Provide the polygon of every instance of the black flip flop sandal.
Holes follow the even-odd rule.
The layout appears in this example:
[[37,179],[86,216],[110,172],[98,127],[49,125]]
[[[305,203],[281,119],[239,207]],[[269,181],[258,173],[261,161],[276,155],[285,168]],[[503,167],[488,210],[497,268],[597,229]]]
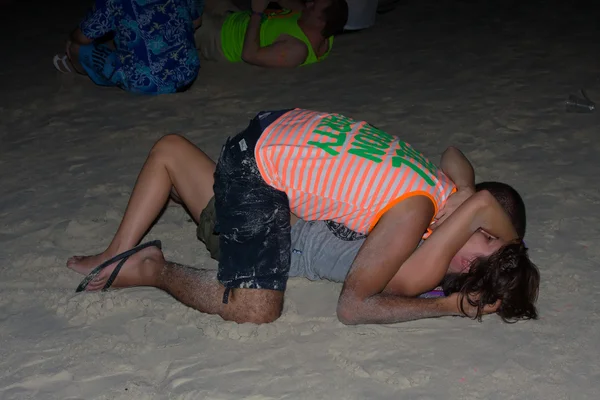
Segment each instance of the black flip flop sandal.
[[148,247],[157,247],[158,249],[162,249],[162,244],[160,240],[156,240],[144,243],[143,243],[106,261],[92,270],[81,282],[76,289],[76,293],[84,291],[92,280],[98,276],[101,271],[110,265],[118,261],[120,261],[110,276],[104,287],[103,286],[102,291],[108,290],[115,280],[124,264],[131,256]]

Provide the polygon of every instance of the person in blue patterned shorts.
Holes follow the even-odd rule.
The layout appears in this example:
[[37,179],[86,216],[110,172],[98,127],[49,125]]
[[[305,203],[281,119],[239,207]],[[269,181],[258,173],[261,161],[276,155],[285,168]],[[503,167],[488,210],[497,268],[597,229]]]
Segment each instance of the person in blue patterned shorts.
[[[71,34],[67,44],[66,54],[54,56],[54,65],[61,72],[77,72],[89,76],[94,83],[103,86],[115,86],[130,92],[149,94],[163,94],[185,91],[191,86],[198,74],[200,63],[194,40],[194,30],[200,26],[204,0],[95,0],[95,4],[80,24]],[[106,38],[112,35],[114,44]]]

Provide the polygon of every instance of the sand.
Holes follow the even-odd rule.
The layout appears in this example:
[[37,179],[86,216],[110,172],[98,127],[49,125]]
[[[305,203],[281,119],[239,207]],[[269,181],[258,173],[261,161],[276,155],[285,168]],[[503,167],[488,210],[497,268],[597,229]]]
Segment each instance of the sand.
[[[97,87],[81,77],[60,75],[52,69],[51,58],[85,8],[85,4],[15,3],[0,8],[2,27],[2,66],[0,78],[0,399],[459,399],[597,399],[600,392],[600,365],[596,343],[600,329],[598,294],[600,284],[598,234],[600,194],[597,185],[600,168],[599,114],[566,114],[563,100],[583,87],[600,102],[597,19],[584,8],[572,13],[571,7],[538,3],[513,9],[508,5],[443,2],[403,3],[393,12],[379,17],[373,29],[340,37],[329,60],[321,65],[290,71],[272,71],[241,65],[204,64],[199,79],[189,92],[173,96],[143,97]],[[335,305],[341,284],[291,279],[282,318],[271,325],[238,325],[188,309],[157,289],[147,288],[79,295],[73,292],[81,277],[64,266],[69,255],[95,253],[105,248],[117,227],[138,172],[154,140],[167,133],[183,133],[215,158],[225,138],[241,129],[258,110],[295,106],[337,112],[366,120],[405,139],[435,159],[449,145],[459,145],[475,164],[478,180],[505,180],[521,191],[528,206],[529,225],[526,241],[542,273],[539,303],[541,320],[508,325],[491,316],[480,323],[461,318],[443,318],[392,325],[347,327],[336,321]],[[173,260],[201,267],[217,267],[195,236],[195,226],[180,208],[170,206],[146,238],[162,238],[166,255]]]

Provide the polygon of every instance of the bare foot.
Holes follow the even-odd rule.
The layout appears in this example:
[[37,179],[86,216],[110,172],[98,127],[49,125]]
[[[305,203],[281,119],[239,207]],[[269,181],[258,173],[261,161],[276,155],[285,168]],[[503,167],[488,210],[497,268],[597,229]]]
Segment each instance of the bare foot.
[[[111,287],[156,286],[158,279],[163,267],[166,263],[161,250],[155,247],[148,247],[131,256],[125,263]],[[102,289],[105,285],[113,271],[120,261],[118,261],[103,269],[87,286],[86,291],[96,291]]]
[[88,256],[73,256],[67,260],[67,267],[81,274],[87,275],[96,267],[118,254],[107,251],[96,255]]

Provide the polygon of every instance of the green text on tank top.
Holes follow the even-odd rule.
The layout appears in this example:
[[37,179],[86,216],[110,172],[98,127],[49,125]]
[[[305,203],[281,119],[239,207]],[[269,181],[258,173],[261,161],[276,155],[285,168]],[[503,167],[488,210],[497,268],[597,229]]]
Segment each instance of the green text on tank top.
[[[329,38],[329,47],[326,53],[322,57],[318,58],[311,44],[297,22],[302,14],[295,12],[291,12],[287,10],[280,10],[277,12],[269,13],[265,19],[261,22],[260,37],[260,41],[261,47],[265,47],[274,43],[281,35],[285,34],[301,40],[307,46],[308,52],[308,56],[302,65],[312,64],[321,61],[326,58],[331,50],[333,43],[333,37]],[[230,14],[225,20],[221,29],[221,47],[226,58],[231,62],[238,62],[242,61],[242,52],[245,35],[250,18],[250,13],[246,12],[236,12]]]

